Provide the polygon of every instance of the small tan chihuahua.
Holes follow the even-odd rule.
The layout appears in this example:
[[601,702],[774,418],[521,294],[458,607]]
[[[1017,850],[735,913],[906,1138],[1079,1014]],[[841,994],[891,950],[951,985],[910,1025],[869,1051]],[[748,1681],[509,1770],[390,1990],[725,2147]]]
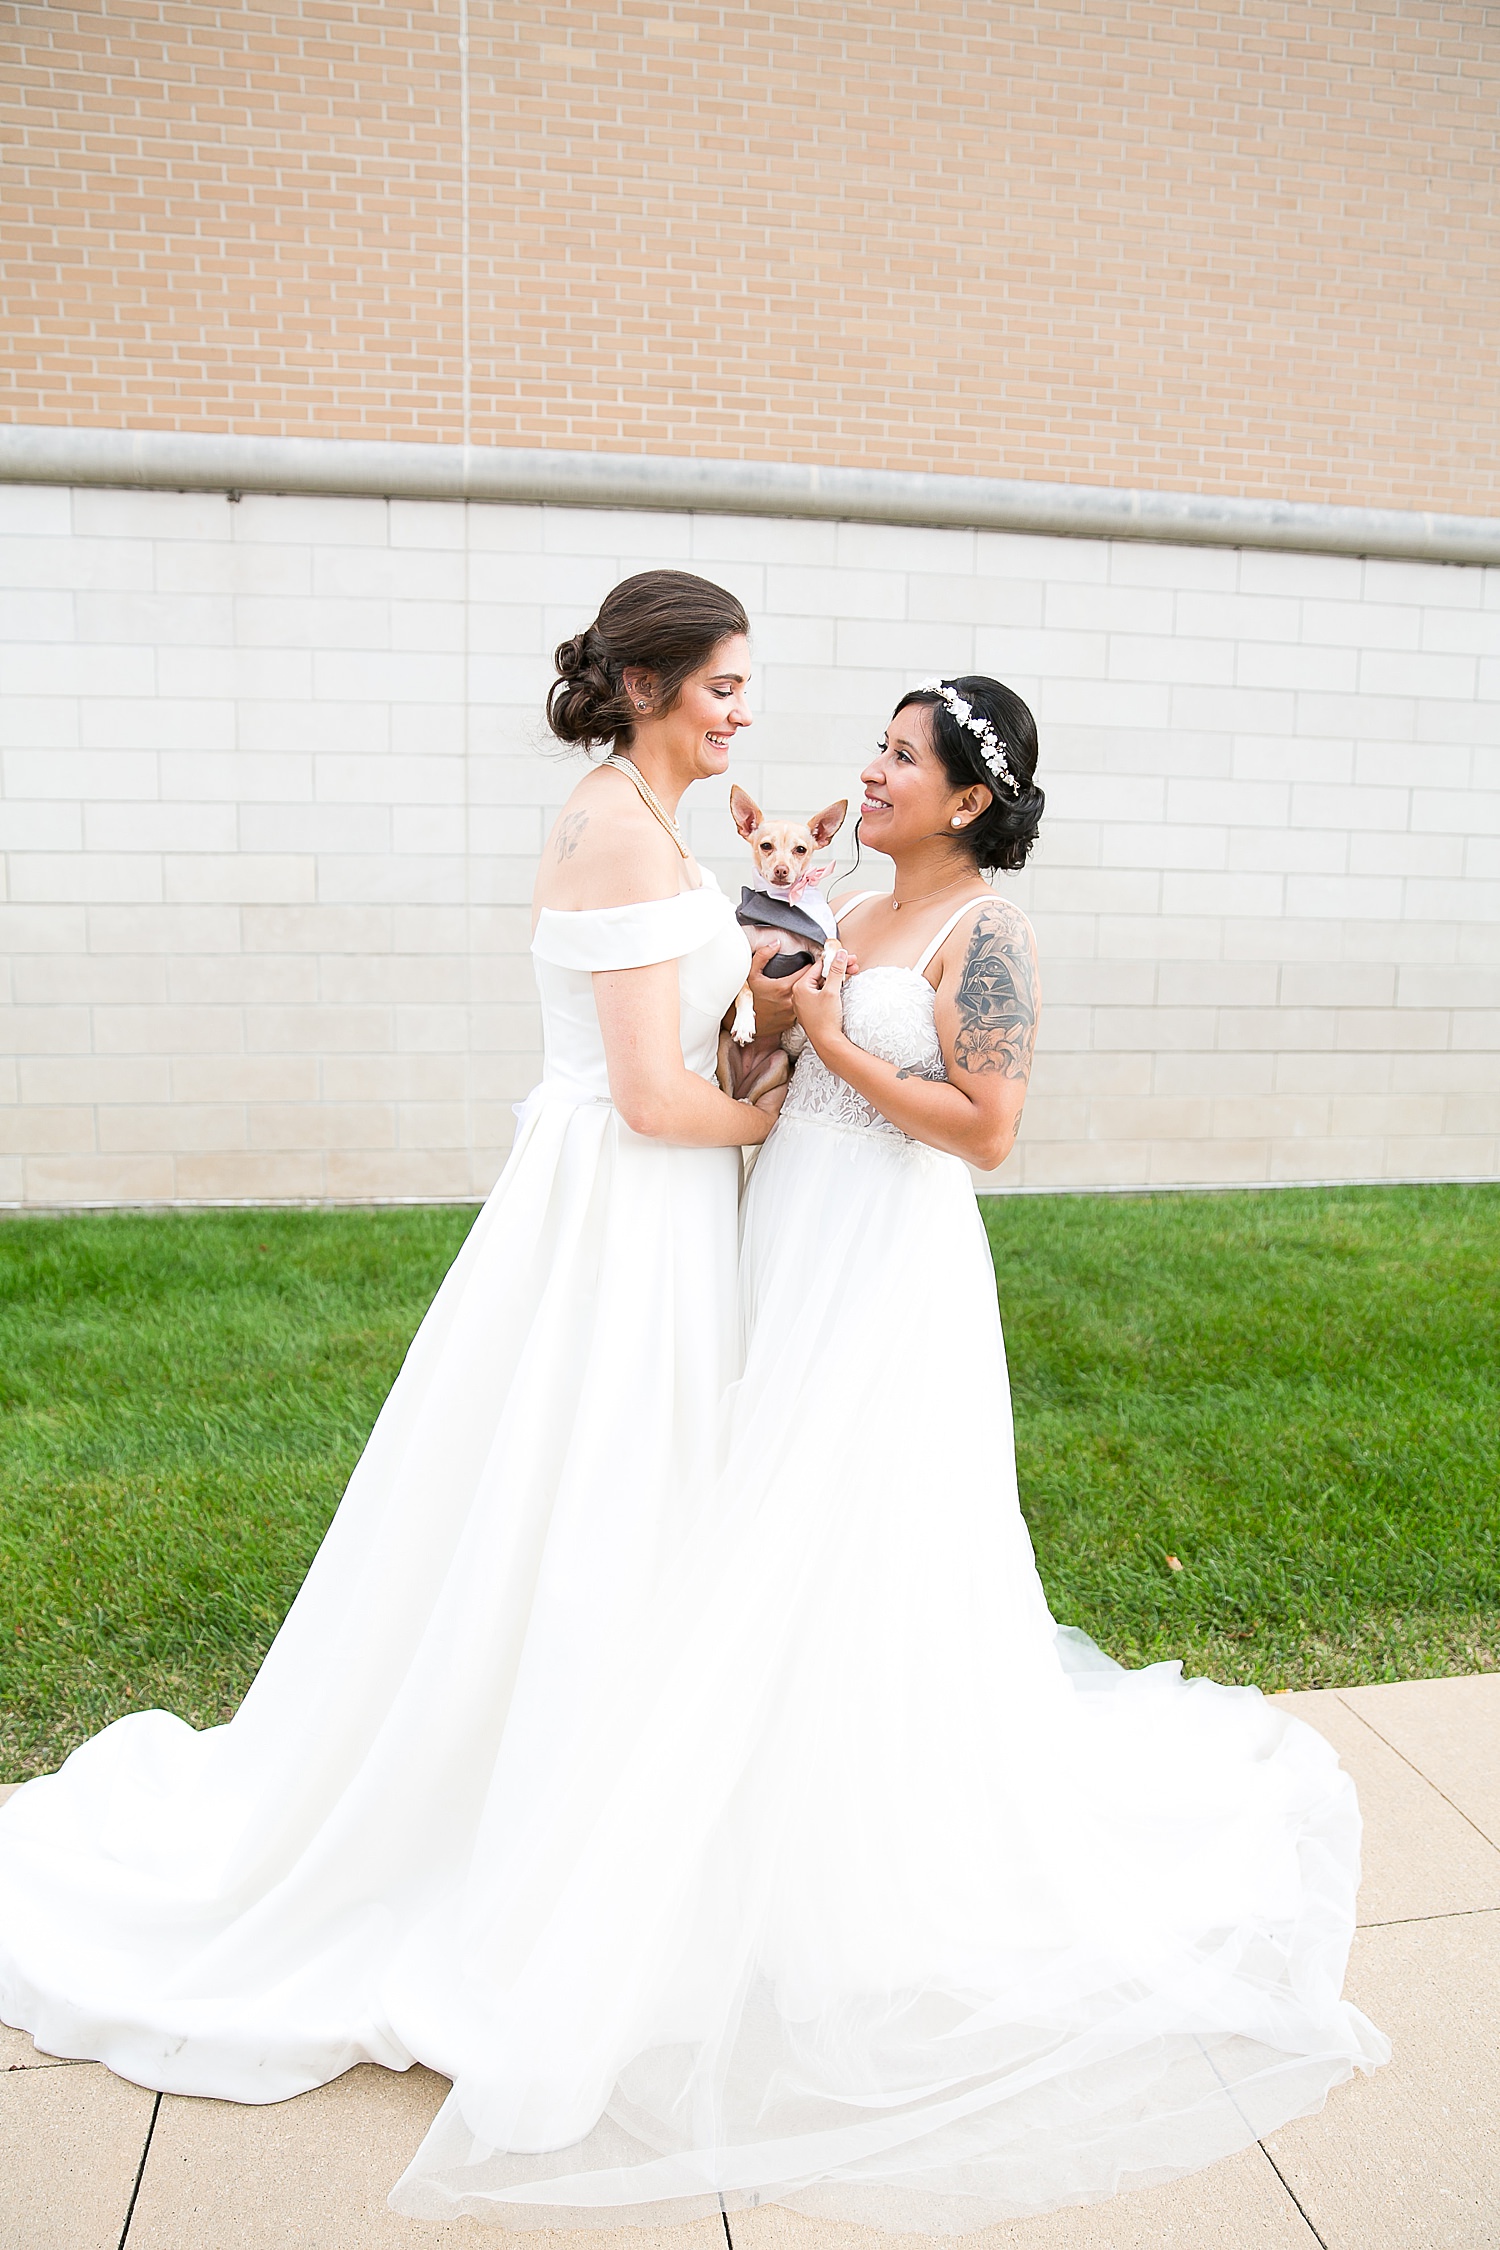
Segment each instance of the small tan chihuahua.
[[[819,888],[833,871],[833,862],[815,864],[817,852],[831,843],[847,815],[848,799],[837,800],[804,823],[789,819],[768,819],[745,790],[737,785],[731,789],[730,806],[737,830],[750,846],[755,880],[743,889],[737,917],[755,947],[776,939],[784,948],[765,963],[764,974],[774,977],[793,976],[819,958],[837,938],[837,923]],[[747,983],[736,998],[733,1022],[720,1038],[718,1075],[725,1092],[750,1100],[786,1082],[793,1061],[807,1042],[799,1025],[783,1034],[779,1043],[760,1056],[737,1058],[732,1049],[748,1047],[756,1036],[753,998]]]

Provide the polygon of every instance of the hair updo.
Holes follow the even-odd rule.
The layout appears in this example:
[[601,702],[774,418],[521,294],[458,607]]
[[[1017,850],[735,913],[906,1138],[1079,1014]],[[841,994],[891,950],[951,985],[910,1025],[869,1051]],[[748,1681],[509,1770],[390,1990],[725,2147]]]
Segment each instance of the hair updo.
[[626,668],[640,667],[657,675],[656,713],[672,709],[688,676],[707,662],[715,646],[730,636],[749,634],[748,618],[741,602],[720,586],[691,574],[665,568],[637,574],[611,589],[594,623],[556,648],[554,660],[558,676],[547,697],[546,718],[553,734],[566,744],[586,747],[616,741],[627,747],[632,738],[636,712],[622,680]]
[[953,841],[972,857],[981,871],[1019,871],[1025,864],[1037,834],[1046,799],[1034,782],[1038,751],[1037,726],[1029,707],[1013,690],[987,676],[965,676],[944,682],[971,706],[976,718],[988,721],[1002,745],[1004,759],[1020,788],[1017,795],[987,768],[978,738],[957,719],[938,690],[916,689],[901,697],[895,712],[917,703],[930,709],[933,746],[953,787],[963,790],[981,782],[991,793],[991,804],[962,830],[953,830]]

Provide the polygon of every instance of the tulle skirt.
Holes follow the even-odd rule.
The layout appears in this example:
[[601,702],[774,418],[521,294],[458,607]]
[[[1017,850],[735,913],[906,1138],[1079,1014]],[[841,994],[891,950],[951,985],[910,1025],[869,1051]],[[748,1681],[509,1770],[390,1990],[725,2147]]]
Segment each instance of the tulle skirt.
[[561,2226],[686,2218],[770,2201],[901,2231],[955,2232],[1187,2173],[1270,2132],[1388,2053],[1385,2039],[1340,1996],[1359,1872],[1359,1816],[1352,1786],[1321,1737],[1250,1690],[1184,1680],[1175,1664],[1128,1673],[1050,1617],[1018,1505],[1006,1371],[989,1253],[962,1166],[889,1135],[784,1119],[760,1156],[745,1204],[741,1273],[748,1345],[696,1521],[639,1615],[617,1620],[592,1721],[487,1828],[445,1915],[425,1917],[386,1972],[383,2003],[413,2053],[454,2079],[453,2091],[391,2201],[410,2216]]

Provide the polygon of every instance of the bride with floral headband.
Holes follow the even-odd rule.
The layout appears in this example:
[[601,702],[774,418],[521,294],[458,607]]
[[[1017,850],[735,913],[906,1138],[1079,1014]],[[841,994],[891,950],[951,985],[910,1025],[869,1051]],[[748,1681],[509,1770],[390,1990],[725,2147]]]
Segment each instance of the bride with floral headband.
[[469,1899],[468,1957],[511,1965],[503,2006],[475,2017],[451,2097],[391,2200],[416,2216],[552,2214],[557,2225],[709,2215],[766,2202],[894,2230],[960,2231],[1188,2173],[1271,2132],[1389,2052],[1383,2037],[1340,1995],[1360,1862],[1354,1790],[1321,1737],[1250,1690],[1184,1681],[1176,1664],[1129,1673],[1050,1616],[1020,1511],[995,1278],[967,1167],[999,1165],[1019,1130],[1039,1009],[1036,952],[1027,920],[982,878],[1024,864],[1043,809],[1031,712],[996,680],[931,681],[903,697],[863,777],[862,841],[892,861],[894,888],[848,901],[827,981],[809,969],[792,990],[809,1045],[747,1188],[739,1268],[746,1365],[729,1401],[719,1473],[696,1528],[622,1658],[586,1773],[556,1771],[527,1831],[528,1898]]

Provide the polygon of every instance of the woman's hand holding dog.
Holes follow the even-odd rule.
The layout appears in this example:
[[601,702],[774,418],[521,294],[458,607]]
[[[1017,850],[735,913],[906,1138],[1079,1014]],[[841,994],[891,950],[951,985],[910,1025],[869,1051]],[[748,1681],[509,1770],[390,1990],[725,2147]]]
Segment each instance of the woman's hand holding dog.
[[757,1039],[778,1039],[796,1020],[788,988],[792,980],[785,978],[771,978],[764,974],[766,964],[780,949],[781,941],[773,938],[756,946],[748,981],[754,1007]]
[[842,1020],[842,996],[846,976],[857,969],[857,963],[845,949],[838,948],[829,956],[827,979],[823,980],[821,963],[814,963],[791,982],[791,998],[796,1017],[822,1061],[829,1063],[831,1052],[845,1044]]

